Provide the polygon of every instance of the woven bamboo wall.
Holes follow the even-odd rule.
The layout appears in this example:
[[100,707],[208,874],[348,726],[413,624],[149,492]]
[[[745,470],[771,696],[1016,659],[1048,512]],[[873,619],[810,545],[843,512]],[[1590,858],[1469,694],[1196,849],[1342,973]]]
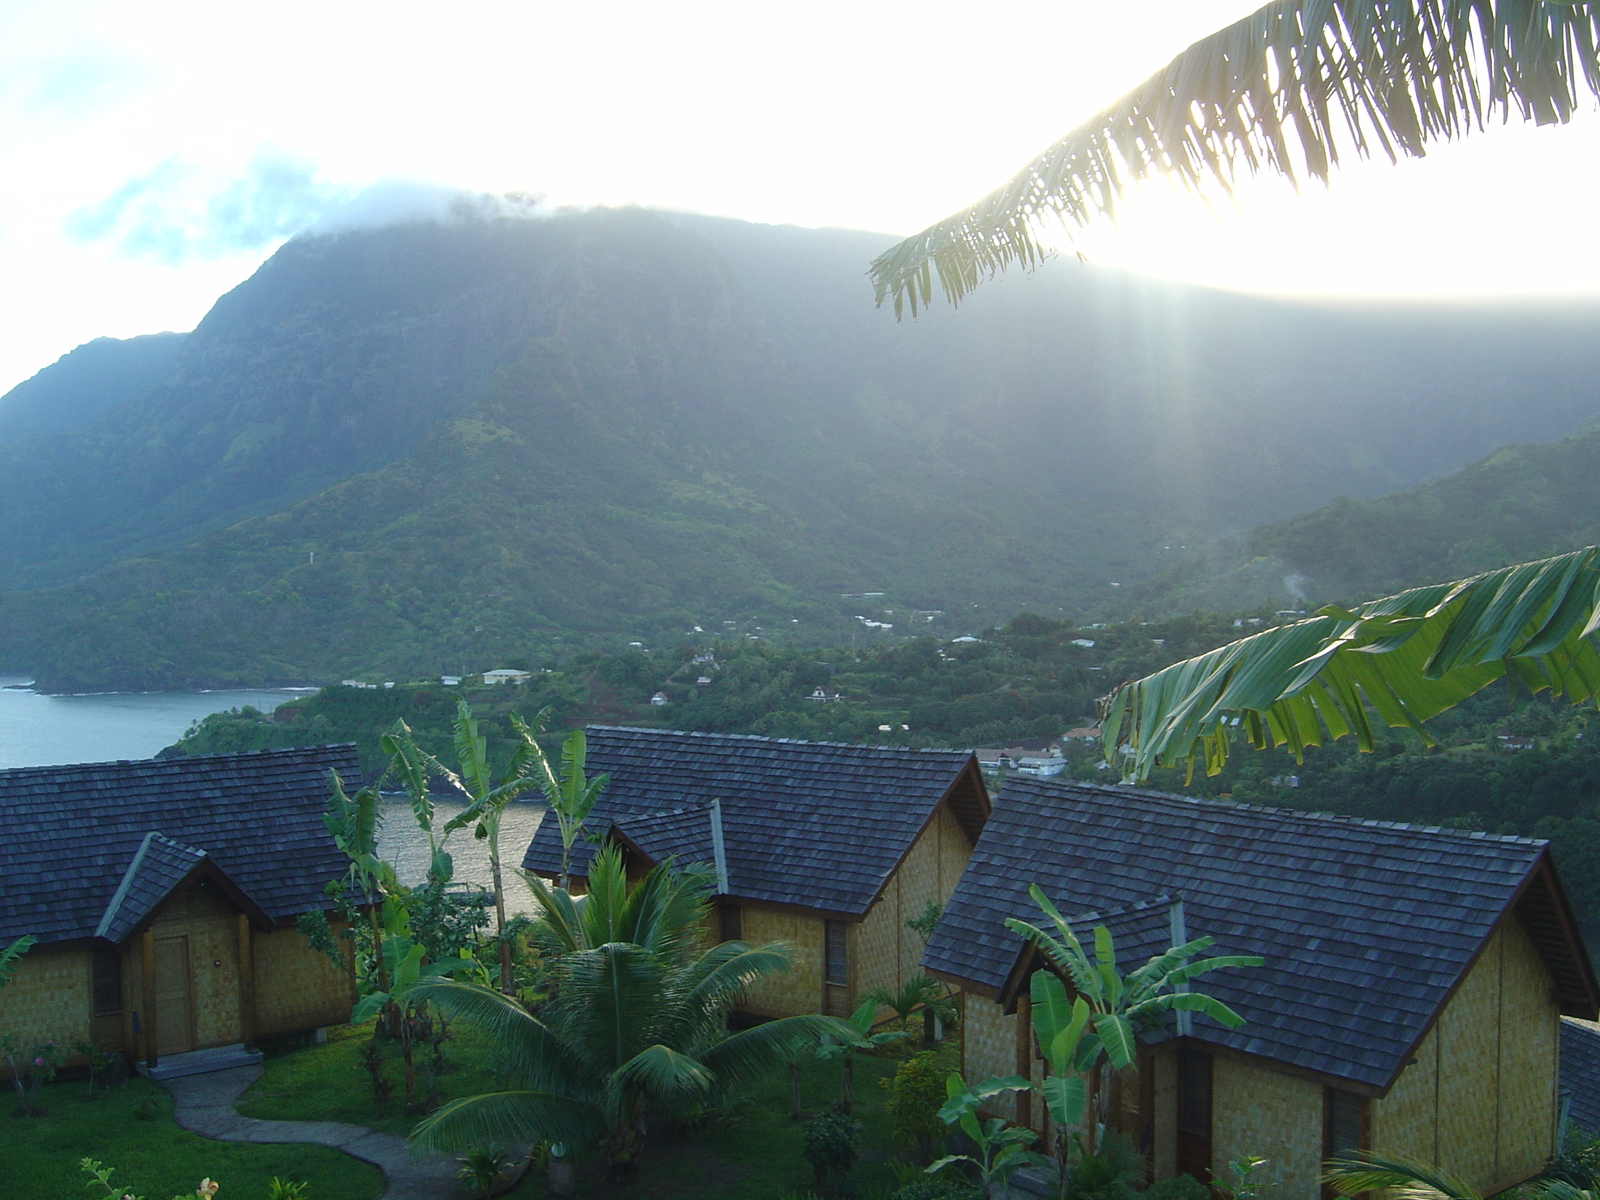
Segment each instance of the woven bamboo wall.
[[1513,917],[1501,926],[1387,1095],[1371,1103],[1371,1136],[1373,1149],[1415,1155],[1458,1174],[1485,1193],[1511,1186],[1537,1172],[1554,1149],[1558,1012],[1550,997],[1552,980],[1520,923]]
[[27,1045],[50,1039],[67,1043],[90,1035],[90,952],[85,948],[64,948],[36,947],[22,957],[9,984],[0,991],[0,1034],[13,1034]]
[[[986,998],[969,995],[966,999],[962,1029],[964,1078],[971,1084],[993,1077],[1017,1074],[1017,1016],[1004,1014],[999,1004]],[[1015,1098],[1009,1094],[996,1097],[985,1103],[985,1113],[1015,1121],[1017,1115]]]
[[256,1005],[255,1036],[294,1032],[347,1022],[353,1005],[351,977],[335,968],[325,955],[314,949],[298,930],[292,927],[253,933]]
[[[1319,1177],[1323,1147],[1323,1086],[1252,1063],[1218,1055],[1213,1056],[1213,1169],[1222,1171],[1227,1163],[1250,1154],[1268,1159],[1257,1178],[1274,1185],[1271,1194],[1279,1200],[1317,1200],[1320,1193]],[[1173,1141],[1176,1114],[1174,1101],[1173,1123],[1165,1126],[1162,1140]]]
[[743,940],[752,947],[779,941],[787,945],[792,965],[789,972],[759,980],[747,990],[744,1010],[764,1016],[791,1016],[818,1012],[821,1001],[824,924],[820,918],[800,913],[765,908],[748,903],[742,910]]
[[[905,921],[921,916],[928,903],[946,904],[970,856],[971,847],[955,818],[941,805],[928,825],[909,850],[877,901],[860,924],[856,983],[860,992],[882,987],[895,992],[910,978],[924,973],[920,964],[926,943],[921,935],[905,927]],[[893,1015],[887,1007],[877,1014],[880,1021]]]

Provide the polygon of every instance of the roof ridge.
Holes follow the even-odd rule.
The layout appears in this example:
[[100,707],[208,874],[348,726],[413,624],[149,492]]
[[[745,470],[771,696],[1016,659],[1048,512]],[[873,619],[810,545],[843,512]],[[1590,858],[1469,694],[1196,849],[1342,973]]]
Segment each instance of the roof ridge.
[[1170,906],[1178,898],[1164,892],[1155,897],[1130,903],[1110,910],[1093,910],[1069,917],[1064,918],[1069,924],[1081,921],[1106,921],[1121,916],[1154,908],[1160,905]]
[[22,777],[32,773],[59,775],[69,772],[85,772],[112,767],[137,766],[148,769],[170,770],[199,763],[275,757],[308,756],[317,751],[357,749],[355,742],[339,742],[300,747],[282,747],[251,751],[238,751],[201,755],[176,755],[166,758],[154,756],[142,759],[120,759],[81,763],[36,765],[0,769],[0,779]]
[[194,854],[199,862],[209,857],[208,852],[177,841],[153,830],[146,833],[116,889],[108,903],[96,930],[95,936],[104,938],[114,923],[119,910],[127,895],[149,850],[157,842]]
[[1066,790],[1076,789],[1098,793],[1112,797],[1125,796],[1248,811],[1315,823],[1322,823],[1442,835],[1460,839],[1538,846],[1549,845],[1547,839],[1464,830],[1332,813],[1251,803],[1216,797],[1196,797],[1152,789],[1092,782],[1012,778],[1005,783],[1006,790],[1014,786],[1031,789]]
[[791,745],[862,750],[883,753],[942,755],[952,755],[965,758],[971,756],[971,750],[931,747],[899,747],[847,742],[822,741],[793,738],[778,738],[762,735],[722,733],[707,731],[681,730],[620,725],[591,724],[585,727],[587,731],[642,733],[671,737],[681,737],[766,743],[772,745]]

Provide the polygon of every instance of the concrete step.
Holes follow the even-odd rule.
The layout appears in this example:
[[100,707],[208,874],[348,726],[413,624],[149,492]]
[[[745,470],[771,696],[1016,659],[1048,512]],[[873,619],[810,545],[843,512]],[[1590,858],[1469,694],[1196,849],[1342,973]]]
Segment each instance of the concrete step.
[[160,1057],[153,1068],[141,1063],[138,1067],[139,1073],[155,1081],[159,1081],[209,1073],[238,1067],[259,1065],[264,1057],[259,1050],[247,1049],[240,1043]]

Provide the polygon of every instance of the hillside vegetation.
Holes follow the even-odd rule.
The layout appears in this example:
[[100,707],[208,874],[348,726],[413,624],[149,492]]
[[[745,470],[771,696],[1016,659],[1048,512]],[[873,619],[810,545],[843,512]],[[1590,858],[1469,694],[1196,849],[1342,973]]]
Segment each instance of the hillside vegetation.
[[[499,659],[673,644],[700,631],[790,637],[815,645],[973,632],[1022,611],[1116,618],[1133,611],[1127,592],[1218,533],[1301,512],[1340,494],[1372,496],[1471,460],[1511,437],[1557,437],[1594,413],[1595,314],[1311,308],[1222,295],[1063,264],[985,289],[968,304],[901,324],[873,306],[859,274],[878,237],[600,210],[385,228],[291,241],[184,339],[168,375],[80,429],[0,447],[0,669],[31,672],[47,691],[326,682],[364,672],[409,679]],[[1196,607],[1155,597],[1146,614]]]
[[1560,553],[1600,542],[1600,425],[1592,425],[1553,444],[1507,446],[1456,473],[1392,494],[1364,501],[1345,498],[1301,515],[1264,525],[1221,543],[1154,582],[1137,599],[1155,608],[1175,604],[1285,603],[1291,597],[1314,602],[1361,599]]

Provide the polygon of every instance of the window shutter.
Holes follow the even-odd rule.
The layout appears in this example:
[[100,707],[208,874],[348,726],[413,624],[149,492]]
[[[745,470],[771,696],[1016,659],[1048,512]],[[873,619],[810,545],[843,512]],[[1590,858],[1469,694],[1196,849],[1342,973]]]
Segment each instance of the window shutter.
[[119,952],[114,948],[98,947],[92,951],[91,975],[93,1015],[97,1017],[117,1014],[122,1010],[121,987],[121,965]]
[[825,981],[830,984],[843,985],[848,984],[847,926],[842,922],[827,920],[825,924]]

